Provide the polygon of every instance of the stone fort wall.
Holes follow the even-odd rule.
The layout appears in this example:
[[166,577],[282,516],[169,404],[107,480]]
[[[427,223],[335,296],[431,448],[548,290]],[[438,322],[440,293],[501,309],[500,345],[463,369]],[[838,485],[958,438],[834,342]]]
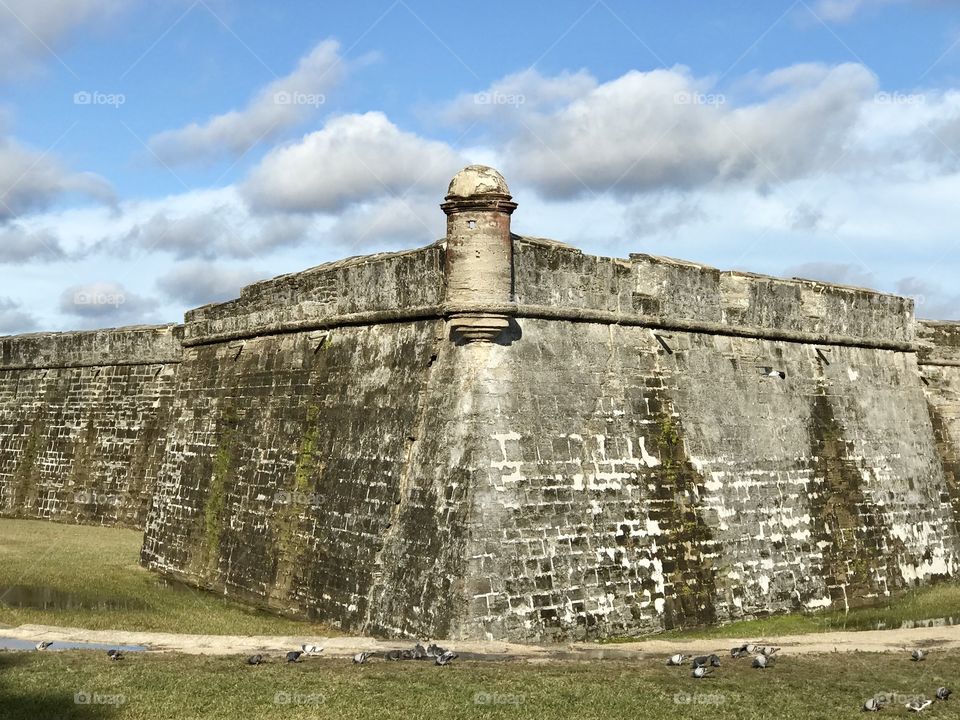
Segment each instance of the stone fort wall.
[[178,328],[174,325],[76,333],[42,334],[0,338],[0,516],[33,518],[142,528],[151,499],[170,421],[169,413],[181,351]]
[[[237,300],[190,311],[183,326],[108,332],[107,351],[73,366],[59,360],[95,334],[43,336],[44,351],[30,351],[34,338],[0,339],[0,489],[8,515],[144,525],[143,564],[157,571],[288,614],[318,618],[347,630],[398,636],[548,639],[633,635],[798,609],[852,606],[957,572],[960,565],[960,324],[915,322],[910,300],[862,289],[731,272],[643,254],[621,259],[590,256],[560,243],[510,234],[511,198],[499,174],[471,167],[450,185],[447,240],[416,251],[353,258],[252,285]],[[131,499],[123,516],[80,512],[69,491],[94,486],[118,490]],[[89,468],[86,481],[70,480],[75,466]],[[111,453],[113,462],[77,462]],[[143,364],[119,365],[132,355]]]

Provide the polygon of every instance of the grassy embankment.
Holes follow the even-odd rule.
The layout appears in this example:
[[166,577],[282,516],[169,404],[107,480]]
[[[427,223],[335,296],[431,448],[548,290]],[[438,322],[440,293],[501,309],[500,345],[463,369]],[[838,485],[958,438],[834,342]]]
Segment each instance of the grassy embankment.
[[[214,594],[166,583],[156,575],[139,566],[138,561],[142,534],[137,531],[107,528],[65,525],[47,522],[3,519],[0,523],[0,625],[38,624],[78,627],[88,629],[112,629],[200,634],[273,635],[331,635],[331,630],[321,625],[278,617],[223,598]],[[10,607],[3,604],[5,592],[9,602],[37,606]],[[49,607],[41,607],[46,598]]]

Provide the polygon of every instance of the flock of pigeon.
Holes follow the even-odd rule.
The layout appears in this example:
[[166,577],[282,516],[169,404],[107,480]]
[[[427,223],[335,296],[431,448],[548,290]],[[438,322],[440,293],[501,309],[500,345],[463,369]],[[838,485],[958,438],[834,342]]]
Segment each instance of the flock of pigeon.
[[[412,650],[392,650],[385,653],[384,659],[388,661],[413,660],[433,660],[435,665],[446,666],[458,657],[457,653],[443,648],[435,644],[431,644],[425,647],[418,642]],[[285,660],[289,663],[295,663],[300,662],[304,656],[318,655],[323,652],[323,648],[316,645],[302,645],[300,651],[291,651],[286,653]],[[353,664],[365,664],[373,657],[373,653],[367,652],[359,652],[352,657]],[[259,653],[248,658],[246,662],[249,665],[258,665],[267,662],[266,658]]]
[[[455,653],[432,643],[425,647],[418,642],[412,650],[390,650],[383,657],[388,661],[415,660],[433,660],[435,665],[446,666],[459,656]],[[730,657],[735,660],[753,655],[752,668],[764,670],[775,663],[777,654],[781,648],[747,643],[730,649]],[[667,666],[682,667],[690,660],[692,669],[691,678],[702,679],[713,675],[714,669],[720,667],[720,657],[715,654],[690,657],[683,654],[674,654],[666,661]],[[316,645],[304,644],[299,651],[286,652],[285,661],[289,663],[301,663],[303,656],[319,656],[325,648]],[[934,700],[915,698],[905,704],[906,709],[919,713],[933,704]],[[884,699],[874,697],[866,700],[862,707],[863,711],[873,712],[881,710],[886,703]],[[360,652],[352,657],[352,662],[359,665],[366,664],[374,655],[369,652]],[[948,701],[952,693],[948,687],[939,687],[934,694],[937,701]],[[246,659],[246,665],[258,665],[268,662],[263,654],[255,654]],[[109,649],[107,655],[111,661],[119,661],[125,657],[120,649]],[[925,661],[927,655],[924,650],[912,650],[911,660],[915,662]],[[37,651],[46,650],[54,644],[50,640],[36,644]]]
[[[919,713],[928,707],[933,704],[934,700],[923,698],[914,698],[905,703],[905,706],[908,710]],[[881,710],[885,704],[884,699],[874,697],[865,701],[862,707],[862,711],[873,712]],[[941,701],[947,701],[952,693],[951,689],[944,687],[938,687],[935,693],[936,700]],[[912,650],[911,656],[911,660],[915,662],[925,661],[926,657],[926,652],[920,649]]]
[[[713,675],[714,669],[720,667],[720,657],[716,654],[696,656],[691,658],[683,654],[674,654],[666,661],[667,666],[682,667],[690,660],[692,669],[691,676],[695,679],[702,679]],[[775,656],[781,648],[748,643],[730,649],[730,656],[733,660],[753,655],[752,668],[761,670],[766,669],[776,662]],[[933,704],[934,700],[915,698],[904,704],[908,710],[919,713]],[[862,707],[862,711],[879,711],[885,706],[885,700],[874,697],[865,701]],[[934,694],[937,701],[947,701],[953,692],[948,687],[939,687]],[[919,662],[926,659],[926,652],[920,649],[912,651],[911,661]]]
[[[666,665],[671,666],[683,666],[688,660],[692,660],[692,671],[691,676],[696,679],[701,679],[711,676],[714,668],[720,667],[720,657],[715,654],[698,656],[691,658],[682,654],[675,654],[668,659]],[[752,667],[758,669],[766,669],[774,660],[774,655],[781,649],[776,647],[764,646],[749,643],[735,647],[730,650],[730,657],[734,659],[755,655]]]
[[[425,647],[418,642],[412,650],[392,650],[385,653],[384,658],[389,661],[412,660],[433,660],[436,666],[446,666],[459,657],[457,653],[432,643]],[[325,648],[312,644],[303,644],[300,650],[287,652],[284,660],[289,663],[300,663],[304,657],[320,655]],[[353,664],[365,664],[373,657],[373,653],[367,652],[358,652],[352,659]],[[264,654],[256,654],[247,658],[246,665],[258,665],[269,662]],[[121,649],[109,649],[106,654],[111,661],[119,661],[125,657]],[[41,651],[46,650],[55,644],[51,641],[44,641],[36,644],[36,650]]]

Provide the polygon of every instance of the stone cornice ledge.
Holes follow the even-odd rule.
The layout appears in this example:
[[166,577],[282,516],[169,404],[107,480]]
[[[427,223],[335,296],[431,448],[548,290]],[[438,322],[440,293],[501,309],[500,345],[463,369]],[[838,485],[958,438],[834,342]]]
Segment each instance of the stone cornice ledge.
[[522,318],[647,327],[651,329],[761,339],[796,343],[856,347],[916,353],[919,346],[914,342],[892,341],[755,326],[740,326],[708,321],[687,320],[607,311],[549,306],[514,304],[491,305],[444,304],[400,309],[378,310],[310,317],[303,311],[296,313],[299,317],[259,323],[249,316],[238,318],[237,328],[215,330],[204,322],[188,323],[185,328],[184,347],[191,347],[256,338],[256,337],[330,329],[338,327],[400,322],[446,319],[453,315],[476,314],[494,314]]

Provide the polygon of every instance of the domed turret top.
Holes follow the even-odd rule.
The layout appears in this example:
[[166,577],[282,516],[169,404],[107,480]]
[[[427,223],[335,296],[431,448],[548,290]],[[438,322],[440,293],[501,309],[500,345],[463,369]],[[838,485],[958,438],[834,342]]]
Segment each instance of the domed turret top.
[[448,190],[447,199],[458,198],[469,198],[478,196],[493,195],[510,197],[510,191],[504,178],[498,171],[490,167],[482,165],[472,165],[463,169],[452,179]]

